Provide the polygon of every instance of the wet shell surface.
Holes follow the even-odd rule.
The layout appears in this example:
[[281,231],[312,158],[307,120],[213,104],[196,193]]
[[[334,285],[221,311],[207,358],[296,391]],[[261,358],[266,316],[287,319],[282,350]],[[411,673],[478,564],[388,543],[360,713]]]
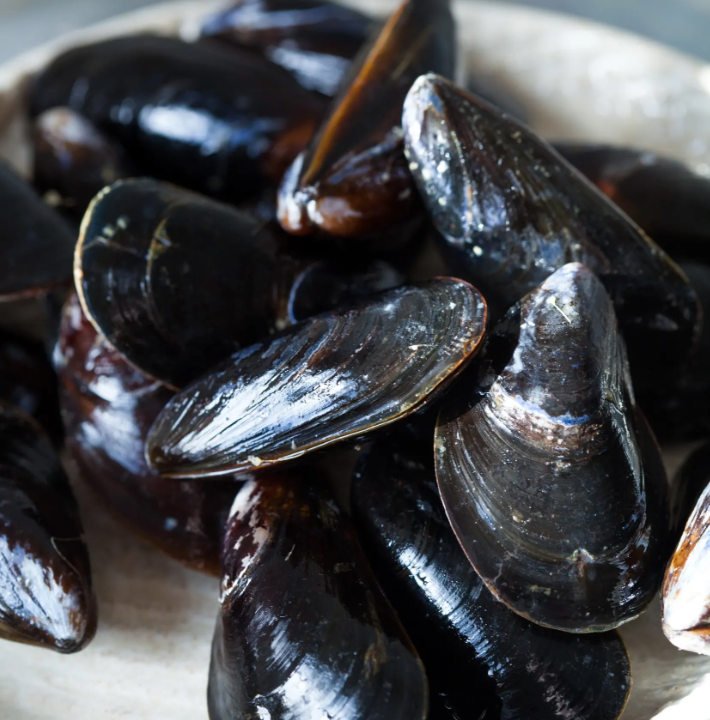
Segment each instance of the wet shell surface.
[[234,203],[255,195],[269,182],[277,182],[294,157],[306,146],[326,107],[323,99],[301,87],[289,73],[250,50],[203,43],[187,43],[174,38],[149,35],[133,35],[73,48],[57,56],[36,78],[32,89],[31,108],[33,116],[62,105],[80,114],[123,145],[130,156],[136,158],[145,173]]
[[0,406],[0,638],[36,645],[65,653],[72,653],[82,649],[94,636],[97,620],[88,555],[77,505],[62,467],[49,439],[33,419],[3,402]]
[[416,194],[403,152],[401,125],[402,102],[415,79],[424,72],[436,72],[449,77],[454,73],[456,54],[455,28],[448,0],[404,0],[372,43],[361,53],[352,70],[349,81],[332,104],[328,114],[307,148],[294,162],[283,179],[279,192],[278,211],[279,221],[287,232],[302,235],[319,230],[333,235],[351,237],[372,233],[379,234],[403,221],[418,208]]
[[241,348],[268,334],[276,321],[277,259],[277,239],[272,230],[254,216],[188,191],[149,179],[123,180],[104,190],[92,203],[85,216],[75,256],[75,284],[87,316],[109,343],[144,373],[178,388]]
[[210,720],[230,720],[237,718],[372,720],[426,720],[428,691],[424,669],[394,613],[381,592],[358,545],[348,517],[339,508],[325,486],[312,477],[268,478],[247,482],[235,499],[224,540],[221,604],[213,641],[208,693]]
[[34,157],[33,184],[43,195],[46,202],[68,212],[80,219],[92,198],[104,187],[120,179],[136,174],[122,147],[99,131],[91,122],[68,108],[59,107],[45,111],[36,118],[32,129]]
[[0,227],[3,231],[0,258],[0,301],[12,300],[39,295],[63,285],[69,286],[71,282],[71,266],[75,237],[69,227],[53,209],[45,205],[29,184],[8,165],[0,159]]
[[241,483],[229,479],[219,483],[203,483],[165,479],[147,466],[144,455],[145,438],[152,423],[173,394],[165,387],[141,374],[99,336],[83,314],[77,298],[74,294],[64,308],[60,337],[55,356],[60,383],[62,414],[67,436],[66,443],[67,459],[73,476],[78,478],[98,496],[108,510],[121,524],[176,560],[194,569],[219,576],[222,533],[230,506]]
[[423,658],[431,688],[431,717],[470,720],[485,718],[552,720],[611,719],[620,716],[631,686],[631,671],[624,645],[617,633],[574,635],[540,627],[518,616],[495,599],[472,568],[452,532],[439,497],[431,445],[406,429],[377,441],[358,464],[351,490],[351,505],[360,540],[378,579]]
[[201,29],[201,36],[249,47],[260,51],[273,62],[292,73],[305,88],[331,96],[337,93],[349,70],[353,59],[367,40],[375,25],[373,19],[351,8],[326,0],[242,0],[234,6],[211,15],[204,20]]
[[444,245],[452,274],[474,282],[492,303],[496,300],[504,310],[535,288],[557,269],[570,262],[583,262],[600,277],[612,299],[628,351],[636,393],[661,389],[672,383],[675,373],[686,361],[699,332],[700,312],[696,293],[682,272],[632,221],[530,129],[440,77],[429,75],[419,78],[406,97],[403,115],[405,145],[413,174],[433,222],[445,240]]
[[388,291],[353,306],[314,317],[239,352],[178,394],[158,417],[148,437],[146,453],[151,466],[165,476],[213,476],[251,469],[301,457],[306,453],[384,427],[423,408],[471,360],[481,343],[486,321],[486,305],[481,295],[466,282],[444,278]]
[[601,281],[584,265],[572,264],[562,267],[512,309],[491,332],[477,370],[469,376],[470,385],[444,404],[438,421],[435,444],[438,481],[446,511],[462,547],[490,590],[514,611],[539,624],[571,632],[596,632],[611,629],[639,615],[659,588],[666,559],[668,520],[665,472],[654,437],[634,403],[623,342],[618,332],[613,307]]

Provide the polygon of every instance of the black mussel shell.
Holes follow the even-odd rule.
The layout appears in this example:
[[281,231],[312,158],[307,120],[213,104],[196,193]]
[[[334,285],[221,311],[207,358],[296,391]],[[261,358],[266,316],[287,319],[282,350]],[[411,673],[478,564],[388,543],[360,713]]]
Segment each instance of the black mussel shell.
[[252,51],[222,47],[218,44],[189,44],[173,38],[144,35],[117,38],[69,50],[58,57],[36,78],[32,94],[32,112],[36,115],[52,107],[65,106],[79,113],[120,142],[148,174],[235,202],[258,193],[267,182],[278,182],[285,169],[306,144],[325,110],[324,100],[301,87],[287,72]]
[[333,235],[350,236],[382,232],[404,220],[418,207],[415,189],[402,151],[401,114],[402,103],[413,81],[424,72],[437,72],[447,76],[453,75],[456,55],[455,29],[448,0],[404,0],[369,47],[361,53],[347,85],[335,101],[307,151],[296,159],[284,178],[279,192],[278,209],[279,221],[286,230],[295,234],[309,234],[317,229]]
[[92,638],[96,628],[96,606],[92,589],[89,559],[77,506],[59,460],[49,439],[33,419],[9,405],[0,403],[0,638],[41,646],[65,653],[80,651]]
[[348,269],[327,263],[315,263],[306,268],[296,279],[292,286],[288,302],[288,317],[291,322],[296,323],[323,312],[364,299],[373,294],[400,286],[404,283],[404,276],[390,264],[377,260],[360,269]]
[[177,388],[244,346],[270,333],[277,316],[278,238],[265,223],[245,213],[190,192],[148,179],[120,181],[96,196],[84,219],[75,257],[75,283],[87,316],[103,336],[138,369]]
[[103,187],[135,173],[132,165],[121,146],[103,134],[89,121],[68,108],[60,107],[45,111],[36,118],[33,128],[34,186],[44,195],[46,203],[55,205],[80,218],[91,200]]
[[208,693],[210,720],[226,720],[234,718],[268,718],[272,720],[328,718],[381,720],[424,720],[427,716],[427,681],[421,662],[376,582],[357,543],[352,526],[322,483],[310,478],[267,478],[247,482],[234,501],[224,540],[221,605],[213,641]]
[[208,483],[166,480],[147,467],[144,456],[144,441],[151,424],[173,394],[167,388],[147,378],[129,364],[99,336],[83,314],[77,298],[73,296],[66,304],[55,359],[60,377],[62,409],[67,435],[67,458],[73,473],[100,498],[110,512],[125,526],[173,558],[192,568],[216,575],[220,574],[220,554],[222,534],[230,506],[240,484],[235,481]]
[[[681,649],[710,656],[710,586],[708,568],[710,561],[710,485],[706,485],[700,495],[686,524],[679,542],[666,571],[662,591],[662,623],[664,633],[672,643]],[[704,476],[708,478],[708,445],[690,459],[693,466],[698,467],[701,461],[705,461]],[[695,468],[690,467],[686,472]]]
[[687,259],[710,262],[710,178],[697,173],[684,164],[647,151],[602,145],[581,145],[571,144],[555,144],[555,149],[590,180],[630,217],[675,260]]
[[461,545],[489,589],[515,612],[541,625],[573,632],[597,632],[613,628],[641,614],[659,588],[667,554],[668,515],[665,471],[655,439],[634,403],[623,341],[617,329],[613,306],[600,280],[582,264],[570,264],[553,273],[539,288],[528,295],[492,330],[477,372],[470,376],[470,387],[458,389],[457,397],[444,403],[437,427],[435,445],[438,483],[447,513]]
[[0,400],[12,405],[36,419],[56,444],[60,444],[63,433],[60,415],[57,388],[57,379],[42,342],[17,335],[7,330],[0,329]]
[[210,16],[203,23],[200,36],[234,43],[259,50],[272,61],[292,73],[303,87],[331,96],[336,93],[350,69],[351,62],[368,38],[375,25],[371,18],[353,9],[328,0],[242,0],[234,6]]
[[61,285],[71,285],[71,264],[75,238],[68,226],[58,214],[41,200],[30,186],[8,165],[0,160],[0,226],[2,230],[2,252],[0,258],[0,301],[10,300],[42,294]]
[[613,300],[627,347],[636,391],[656,390],[670,382],[688,357],[699,328],[698,298],[682,272],[636,225],[548,145],[525,126],[461,90],[444,78],[430,75],[417,80],[404,104],[403,123],[406,147],[412,172],[436,227],[445,239],[453,273],[478,284],[486,296],[497,297],[505,307],[513,304],[565,263],[582,262],[599,275]]
[[239,352],[176,396],[158,417],[148,437],[146,450],[149,464],[164,475],[192,477],[220,475],[298,458],[309,452],[376,430],[422,409],[471,360],[480,345],[486,322],[486,303],[472,285],[446,278],[388,291],[354,306],[314,317]]
[[618,633],[575,635],[539,627],[516,615],[493,597],[470,565],[448,523],[436,486],[431,439],[423,443],[416,435],[400,431],[376,443],[359,461],[351,490],[351,505],[360,540],[376,575],[422,657],[430,683],[432,716],[472,720],[487,718],[559,719],[561,707],[567,720],[618,718],[623,709],[631,684],[629,660]]

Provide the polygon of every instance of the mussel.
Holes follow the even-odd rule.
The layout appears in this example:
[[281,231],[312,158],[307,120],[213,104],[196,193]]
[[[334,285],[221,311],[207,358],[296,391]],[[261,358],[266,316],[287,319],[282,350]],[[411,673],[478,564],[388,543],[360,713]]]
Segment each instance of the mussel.
[[33,183],[48,204],[63,209],[80,219],[92,198],[105,186],[135,173],[122,147],[99,131],[91,122],[68,108],[60,107],[45,111],[36,118],[33,128],[33,150],[34,160]]
[[36,419],[55,443],[60,444],[63,433],[59,409],[56,375],[48,358],[43,344],[39,341],[17,335],[12,332],[0,329],[0,400],[7,402]]
[[566,720],[589,718],[608,720],[620,716],[631,686],[629,661],[618,632],[577,636],[536,626],[512,612],[491,595],[464,555],[449,525],[437,491],[432,446],[407,428],[376,442],[358,462],[351,490],[351,502],[358,535],[377,577],[423,659],[431,687],[431,716],[464,720],[487,718],[559,719],[563,707]]
[[178,482],[164,479],[147,467],[144,457],[144,441],[151,423],[174,393],[158,383],[147,378],[131,366],[99,336],[83,314],[77,298],[74,294],[64,308],[60,338],[55,355],[61,386],[62,411],[67,437],[67,459],[73,476],[78,478],[98,496],[110,513],[125,526],[170,556],[192,568],[218,575],[220,571],[220,552],[222,535],[230,505],[240,484],[230,480],[219,483]]
[[54,210],[43,203],[30,186],[7,164],[0,160],[0,225],[3,235],[0,257],[0,301],[38,295],[63,285],[69,285],[71,278],[71,266],[75,237],[59,215]]
[[82,649],[93,637],[96,627],[96,607],[92,587],[89,559],[77,506],[59,460],[49,439],[33,419],[9,405],[0,402],[0,638],[46,647],[62,653],[72,653]]
[[322,262],[313,263],[297,276],[290,290],[287,310],[289,320],[295,323],[329,310],[363,299],[372,294],[397,287],[404,283],[404,276],[394,267],[383,261],[373,261],[361,269],[356,268],[349,271],[334,265]]
[[672,381],[687,360],[699,329],[698,298],[682,272],[637,226],[530,129],[438,76],[431,75],[418,78],[404,103],[403,126],[410,167],[434,223],[444,239],[453,274],[476,283],[492,304],[496,301],[504,310],[568,262],[583,262],[600,276],[613,301],[627,346],[636,392],[656,391]]
[[691,354],[681,372],[675,373],[655,389],[646,390],[639,402],[655,434],[661,442],[703,439],[710,435],[710,266],[696,262],[682,261],[678,265],[686,275],[694,288],[699,299],[703,320],[701,332]]
[[449,76],[453,74],[455,62],[455,31],[448,0],[404,0],[372,43],[368,51],[361,54],[348,83],[331,107],[329,113],[306,151],[296,159],[284,178],[279,191],[278,210],[279,222],[288,232],[299,235],[322,231],[333,235],[348,236],[379,234],[407,218],[417,206],[417,198],[402,150],[401,117],[402,102],[414,79],[424,72],[436,72]]
[[224,540],[221,605],[213,641],[208,693],[210,720],[242,718],[367,720],[424,720],[427,716],[427,682],[422,664],[368,568],[349,521],[321,482],[315,477],[269,477],[247,482],[234,501]]
[[248,345],[272,331],[277,317],[278,264],[278,239],[270,227],[253,216],[191,192],[148,179],[120,181],[96,196],[84,219],[75,257],[75,284],[88,317],[111,344],[142,372],[179,388],[244,345]]
[[654,437],[634,401],[623,341],[619,334],[611,301],[599,279],[584,265],[573,263],[560,268],[511,310],[490,332],[484,353],[467,386],[445,401],[437,424],[435,445],[438,482],[448,517],[467,556],[490,590],[515,612],[539,624],[571,632],[596,632],[611,629],[639,615],[658,591],[666,559],[668,516],[665,470]]
[[646,151],[603,145],[570,144],[555,144],[556,150],[590,180],[630,217],[674,259],[710,261],[710,178],[697,173],[684,164]]
[[384,427],[423,408],[471,361],[481,342],[486,320],[485,300],[471,285],[454,279],[438,279],[416,286],[405,286],[380,294],[358,304],[314,317],[239,352],[175,396],[157,418],[145,444],[149,464],[162,474],[179,477],[213,476],[251,469],[300,457],[304,454]]
[[[705,445],[692,455],[681,470],[677,483],[681,483],[680,492],[676,492],[675,516],[676,521],[687,514],[688,506],[693,508],[665,574],[662,592],[662,615],[663,631],[672,643],[683,650],[710,655],[710,576],[707,571],[710,554],[710,446]],[[697,499],[693,507],[692,502]]]
[[269,59],[292,73],[304,87],[331,96],[336,93],[347,74],[352,60],[366,41],[374,26],[373,19],[353,9],[328,0],[241,0],[236,5],[209,16],[203,21],[200,33],[202,38],[215,39],[260,50]]
[[81,114],[123,145],[130,157],[137,158],[146,173],[235,202],[257,194],[265,184],[277,182],[288,165],[308,141],[325,109],[321,98],[301,87],[286,71],[253,52],[211,44],[189,44],[173,38],[144,35],[118,38],[72,49],[58,56],[35,80],[31,102],[34,115],[61,105]]

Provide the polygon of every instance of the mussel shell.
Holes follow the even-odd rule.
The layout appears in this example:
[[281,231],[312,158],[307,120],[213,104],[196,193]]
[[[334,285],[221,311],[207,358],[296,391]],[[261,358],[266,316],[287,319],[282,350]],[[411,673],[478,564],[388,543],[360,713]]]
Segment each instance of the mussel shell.
[[421,662],[367,566],[350,523],[322,483],[313,478],[268,478],[247,482],[235,499],[224,540],[221,606],[213,641],[208,696],[210,720],[253,717],[291,720],[325,718],[383,720],[424,720],[427,716],[427,681]]
[[710,575],[707,570],[710,559],[710,484],[700,496],[686,525],[678,545],[666,571],[662,592],[662,617],[663,631],[672,643],[683,650],[710,655]]
[[630,217],[675,260],[685,259],[710,261],[710,178],[700,175],[684,164],[646,151],[603,145],[555,144],[555,149],[590,180]]
[[287,72],[253,52],[211,44],[189,44],[173,38],[144,35],[117,38],[69,50],[55,59],[36,79],[32,94],[32,111],[35,115],[53,107],[66,106],[82,115],[119,141],[149,174],[235,202],[258,193],[266,182],[277,182],[288,165],[308,141],[325,108],[322,99],[301,87]]
[[402,152],[401,119],[402,103],[413,81],[424,72],[437,72],[448,76],[453,75],[456,56],[455,30],[448,0],[404,0],[368,48],[362,52],[352,71],[350,81],[335,101],[307,151],[295,161],[282,182],[278,204],[279,220],[286,231],[298,234],[307,234],[319,229],[333,235],[350,236],[380,232],[401,222],[418,207],[416,193]]
[[441,717],[475,720],[482,718],[511,718],[558,719],[561,706],[565,708],[565,718],[608,720],[620,716],[631,686],[629,659],[617,632],[594,635],[573,635],[536,626],[512,612],[491,595],[464,555],[449,525],[437,489],[431,445],[412,433],[400,431],[377,442],[358,462],[351,490],[351,504],[358,535],[375,573],[423,659],[431,687],[432,716],[439,709]]
[[69,285],[71,281],[71,262],[75,239],[68,226],[55,211],[43,203],[30,186],[8,165],[0,160],[0,226],[3,234],[2,251],[0,255],[0,301],[10,300],[38,295],[62,285]]
[[0,407],[0,638],[46,647],[64,653],[72,653],[82,649],[93,637],[96,627],[96,607],[91,582],[89,559],[77,506],[62,467],[49,439],[33,419],[4,402]]
[[354,439],[422,409],[473,357],[480,344],[487,319],[485,301],[471,285],[454,279],[439,279],[416,286],[406,286],[380,294],[357,305],[312,318],[241,351],[177,395],[160,414],[149,435],[146,448],[149,464],[162,474],[173,476],[213,476],[282,462],[347,439]]
[[204,20],[200,31],[201,37],[227,41],[259,50],[272,61],[292,73],[305,88],[331,96],[335,94],[349,71],[352,60],[368,38],[375,24],[371,18],[353,9],[328,0],[243,0],[234,6],[209,16]]
[[83,314],[77,298],[73,296],[65,306],[59,343],[55,355],[60,377],[62,408],[67,435],[67,459],[74,474],[99,497],[111,514],[125,526],[173,558],[194,569],[219,575],[221,539],[229,508],[240,483],[230,480],[218,483],[199,483],[164,479],[147,467],[144,457],[144,441],[151,424],[173,394],[167,388],[147,378],[131,366],[99,336]]
[[4,329],[0,329],[0,400],[12,405],[36,419],[56,444],[60,443],[63,432],[59,409],[56,376],[42,342],[17,335]]
[[413,175],[436,227],[445,238],[453,273],[478,284],[486,296],[497,296],[507,308],[568,262],[583,262],[600,276],[613,301],[628,350],[636,392],[662,388],[686,361],[699,329],[698,298],[682,272],[635,224],[549,146],[524,125],[461,90],[444,78],[430,75],[417,80],[404,104],[403,123],[406,146]]
[[477,372],[470,376],[470,384],[444,403],[436,431],[437,478],[448,517],[467,556],[490,590],[515,612],[539,624],[571,632],[596,632],[611,629],[639,615],[659,588],[667,555],[668,514],[665,471],[654,437],[634,403],[623,343],[617,329],[613,306],[600,280],[584,265],[570,264],[560,269],[513,308],[491,332]]
[[100,333],[138,369],[177,388],[244,346],[271,332],[277,315],[277,238],[267,225],[252,216],[190,192],[148,179],[120,181],[96,196],[84,219],[75,257],[75,283],[87,315]]
[[288,317],[291,322],[296,323],[323,312],[334,309],[342,305],[351,304],[370,295],[402,285],[405,277],[388,263],[381,261],[374,261],[360,270],[356,269],[348,271],[344,268],[328,263],[315,263],[306,268],[296,279],[291,289],[288,301]]
[[45,196],[45,200],[64,209],[80,218],[91,200],[103,187],[132,174],[133,167],[120,146],[103,134],[89,121],[68,108],[60,107],[45,111],[38,116],[33,124],[34,186]]

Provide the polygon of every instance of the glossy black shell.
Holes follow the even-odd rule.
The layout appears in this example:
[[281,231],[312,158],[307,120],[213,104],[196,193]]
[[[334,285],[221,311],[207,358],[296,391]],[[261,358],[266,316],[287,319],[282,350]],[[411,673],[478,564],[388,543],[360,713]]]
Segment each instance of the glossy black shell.
[[491,332],[478,367],[467,377],[470,383],[444,402],[436,430],[436,470],[443,501],[459,542],[488,587],[514,611],[539,624],[571,632],[600,632],[630,621],[644,610],[659,588],[667,556],[668,510],[665,472],[657,444],[634,400],[623,343],[616,325],[613,307],[599,279],[585,266],[570,263],[551,275],[539,288],[525,297]]
[[71,282],[71,266],[73,250],[76,238],[59,215],[42,201],[27,182],[9,165],[0,160],[0,227],[2,231],[2,242],[0,246],[0,301],[41,294]]
[[64,653],[72,653],[82,649],[93,637],[96,629],[96,607],[92,588],[89,558],[77,505],[62,467],[49,439],[34,420],[4,402],[0,407],[0,638],[41,646]]
[[636,393],[667,388],[688,357],[700,328],[698,298],[684,274],[632,221],[530,129],[438,76],[428,75],[417,80],[404,104],[403,125],[410,167],[434,223],[446,241],[452,272],[477,284],[487,296],[508,308],[565,263],[582,262],[599,275],[614,303],[628,351]]
[[467,365],[480,345],[486,322],[486,302],[473,287],[461,281],[445,278],[384,292],[353,306],[317,316],[242,350],[175,396],[157,419],[148,437],[146,451],[150,465],[163,474],[179,477],[213,476],[251,469],[302,457],[306,453],[382,428],[423,408]]
[[60,107],[45,111],[36,118],[32,131],[34,167],[33,182],[36,189],[43,194],[46,202],[66,211],[80,219],[92,198],[105,186],[135,173],[133,164],[129,161],[120,145],[103,134],[87,119],[67,108]]
[[32,111],[35,115],[53,107],[66,106],[81,114],[120,142],[140,163],[145,172],[200,191],[234,201],[256,194],[266,181],[278,181],[284,169],[307,142],[324,109],[322,100],[301,87],[288,73],[255,53],[215,45],[189,44],[173,38],[145,35],[118,38],[72,49],[57,57],[36,79],[32,94]]
[[231,720],[235,718],[312,719],[329,717],[341,720],[425,720],[427,714],[428,685],[422,664],[376,582],[359,547],[350,522],[317,478],[269,478],[247,482],[234,501],[224,541],[221,605],[213,641],[208,694],[210,720]]
[[149,179],[120,181],[98,195],[84,218],[75,258],[75,283],[87,316],[108,341],[142,372],[178,388],[241,348],[270,333],[277,318],[277,237],[261,220],[231,207],[181,189]]
[[371,18],[353,9],[328,0],[242,0],[234,6],[206,18],[201,27],[201,36],[257,49],[272,61],[292,73],[304,87],[331,96],[335,94],[349,71],[351,62],[368,38],[375,24]]
[[348,82],[331,106],[328,114],[307,149],[292,165],[281,184],[278,206],[279,221],[286,230],[295,234],[308,234],[318,230],[334,235],[355,237],[370,233],[382,233],[405,219],[420,208],[402,150],[401,119],[402,103],[412,83],[423,72],[437,72],[449,77],[454,74],[456,55],[455,31],[449,0],[404,0],[369,46],[359,56]]
[[566,719],[608,720],[620,716],[631,686],[631,672],[624,646],[617,632],[579,636],[538,627],[510,611],[493,597],[470,565],[448,523],[437,489],[431,443],[405,429],[375,443],[358,463],[351,490],[351,505],[360,540],[377,576],[424,661],[431,687],[431,717],[477,720],[481,717],[509,720],[554,720],[562,707]]
[[206,483],[166,480],[147,467],[144,456],[145,437],[152,423],[173,394],[161,384],[142,375],[100,337],[83,314],[75,294],[65,305],[55,359],[60,381],[62,413],[66,430],[66,456],[72,475],[93,491],[112,515],[124,526],[176,560],[194,569],[219,576],[222,534],[230,506],[241,483],[230,480],[218,483]]

